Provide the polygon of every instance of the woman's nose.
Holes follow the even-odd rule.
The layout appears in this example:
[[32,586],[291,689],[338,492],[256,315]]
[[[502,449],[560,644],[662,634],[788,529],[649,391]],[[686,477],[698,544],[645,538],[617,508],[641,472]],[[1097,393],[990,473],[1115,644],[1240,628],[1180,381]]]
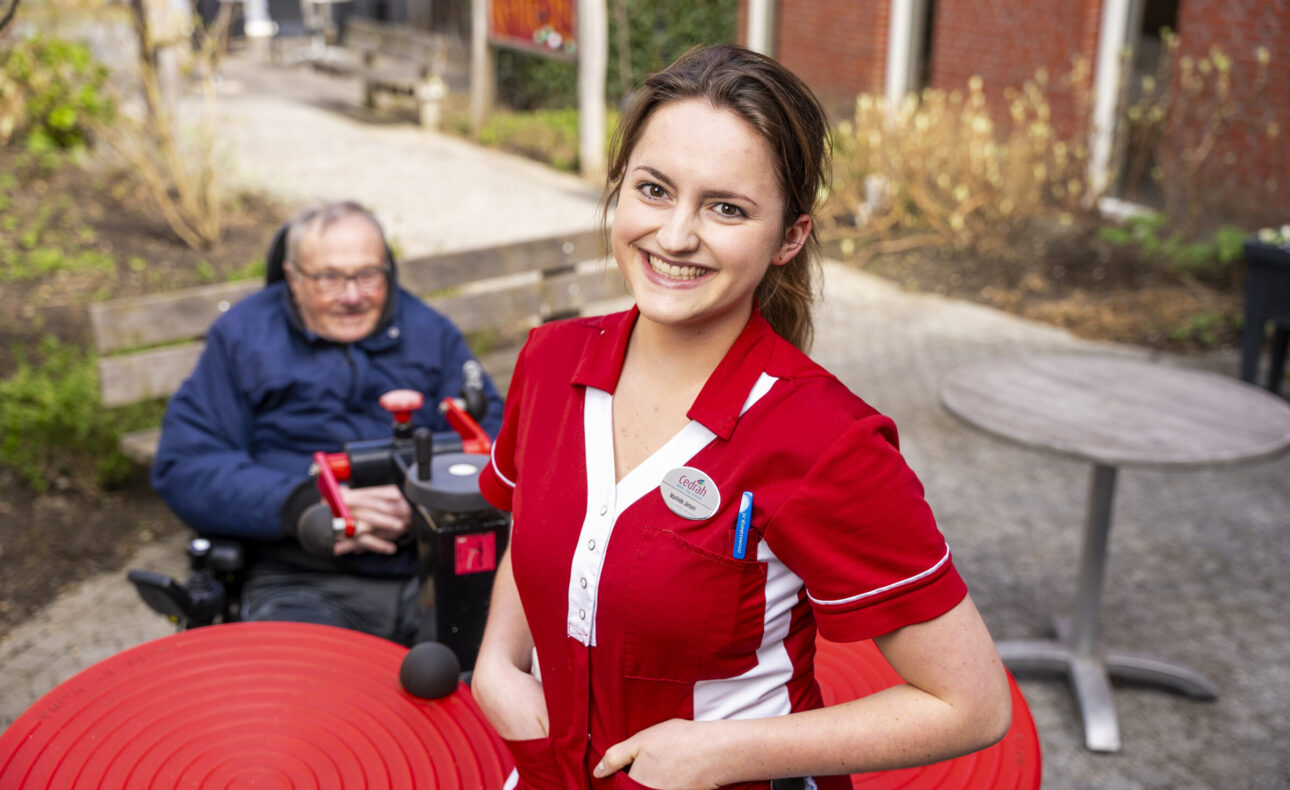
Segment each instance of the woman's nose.
[[696,219],[692,211],[678,207],[667,212],[663,222],[656,234],[662,252],[673,253],[690,251],[698,247],[698,236],[696,228]]

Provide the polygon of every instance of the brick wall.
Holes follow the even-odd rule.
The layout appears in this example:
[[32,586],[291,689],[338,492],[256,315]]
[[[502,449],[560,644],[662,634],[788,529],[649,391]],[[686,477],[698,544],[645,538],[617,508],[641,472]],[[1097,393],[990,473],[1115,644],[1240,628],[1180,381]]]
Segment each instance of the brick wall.
[[[1290,27],[1290,0],[1183,0],[1179,13],[1180,56],[1189,56],[1199,63],[1215,46],[1232,60],[1232,101],[1238,114],[1208,158],[1202,191],[1236,207],[1242,214],[1265,223],[1290,223]],[[1255,85],[1259,68],[1257,51],[1262,46],[1270,56],[1264,85]],[[1194,140],[1196,130],[1194,126],[1177,137]],[[1213,97],[1193,103],[1201,107]],[[1275,129],[1275,135],[1269,135],[1269,125]]]
[[1048,98],[1054,126],[1060,136],[1068,136],[1083,127],[1077,108],[1077,93],[1069,82],[1075,57],[1085,57],[1089,65],[1083,89],[1090,89],[1098,41],[1101,0],[993,0],[987,3],[976,0],[937,0],[934,18],[930,86],[947,90],[963,89],[972,75],[980,75],[998,120],[1003,121],[1007,116],[1002,96],[1005,87],[1020,87],[1043,69],[1048,75]]
[[[805,81],[830,111],[842,118],[853,114],[855,96],[860,92],[881,93],[884,86],[889,0],[778,0],[776,11],[776,58]],[[746,42],[747,0],[742,0],[739,7],[738,34],[740,42]]]
[[[1233,99],[1243,110],[1208,159],[1201,195],[1245,213],[1244,221],[1290,223],[1290,44],[1290,0],[1181,0],[1178,19],[1181,53],[1199,61],[1216,45],[1233,61]],[[1074,58],[1083,57],[1088,64],[1085,88],[1091,88],[1096,61],[1103,0],[935,0],[929,85],[946,90],[963,89],[972,75],[982,76],[995,118],[1006,125],[1005,87],[1019,87],[1043,68],[1048,74],[1048,98],[1054,127],[1061,137],[1085,136],[1089,119],[1070,80]],[[882,93],[884,89],[889,0],[778,0],[776,57],[806,80],[837,117],[848,117],[857,92]],[[1265,84],[1255,87],[1258,47],[1264,47],[1271,57]],[[739,3],[739,40],[746,41],[747,0]],[[1163,143],[1174,151],[1187,136],[1186,130]],[[1170,162],[1170,150],[1160,160]]]

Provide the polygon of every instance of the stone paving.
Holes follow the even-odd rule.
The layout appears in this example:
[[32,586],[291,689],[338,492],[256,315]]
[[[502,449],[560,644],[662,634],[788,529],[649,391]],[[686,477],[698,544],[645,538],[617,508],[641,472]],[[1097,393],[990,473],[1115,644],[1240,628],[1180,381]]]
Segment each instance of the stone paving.
[[[1290,623],[1285,602],[1290,598],[1290,456],[1241,465],[1183,472],[1128,468],[1120,475],[1101,631],[1106,643],[1148,651],[1193,667],[1219,683],[1220,699],[1202,704],[1156,689],[1118,685],[1114,693],[1124,744],[1118,755],[1091,754],[1084,749],[1077,711],[1063,680],[1039,678],[1020,681],[1041,736],[1046,788],[1116,790],[1234,788],[1258,790],[1290,787]],[[897,421],[904,452],[921,479],[978,605],[997,639],[1042,636],[1052,616],[1072,602],[1089,470],[1087,465],[997,441],[956,421],[939,406],[936,389],[943,372],[960,363],[1035,350],[1093,350],[1145,356],[1139,349],[1080,341],[1061,331],[975,305],[901,291],[888,282],[833,262],[826,273],[814,355],[853,389]],[[325,197],[355,197],[374,208],[406,255],[481,246],[593,226],[597,190],[574,178],[402,123],[374,123],[351,110],[360,90],[354,83],[233,59],[220,101],[225,143],[236,156],[238,183],[265,188],[296,204]],[[141,605],[121,570],[86,581],[0,639],[0,728],[56,685],[107,655],[171,632],[167,623]],[[176,537],[145,548],[128,565],[183,574],[182,540]],[[1168,364],[1209,367],[1232,375],[1237,361],[1230,354],[1204,359],[1165,359]]]

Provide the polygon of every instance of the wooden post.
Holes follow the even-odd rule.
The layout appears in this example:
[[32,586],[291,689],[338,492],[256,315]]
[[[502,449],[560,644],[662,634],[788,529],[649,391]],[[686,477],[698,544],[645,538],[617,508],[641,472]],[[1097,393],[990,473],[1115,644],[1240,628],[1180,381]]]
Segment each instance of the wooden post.
[[579,151],[582,175],[589,180],[596,181],[603,179],[607,168],[605,147],[606,125],[605,90],[608,59],[608,14],[605,0],[578,0],[577,11],[578,90],[579,102]]
[[490,0],[472,0],[471,37],[470,117],[472,134],[478,136],[492,111],[496,97],[496,53],[487,41],[490,25]]

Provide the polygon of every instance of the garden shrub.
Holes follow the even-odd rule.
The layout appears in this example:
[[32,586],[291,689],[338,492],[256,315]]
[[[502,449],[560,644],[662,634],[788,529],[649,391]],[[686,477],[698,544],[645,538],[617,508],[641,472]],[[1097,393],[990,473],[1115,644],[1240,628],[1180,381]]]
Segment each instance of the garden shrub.
[[[966,91],[926,89],[921,96],[910,95],[899,107],[889,108],[884,98],[862,95],[857,99],[854,119],[842,122],[835,132],[833,187],[826,204],[825,227],[830,234],[864,242],[897,237],[898,244],[948,247],[988,255],[1005,254],[1007,238],[1037,218],[1054,217],[1067,225],[1088,208],[1088,186],[1085,179],[1089,154],[1080,134],[1060,140],[1051,124],[1046,94],[1047,76],[1042,72],[1019,89],[1009,88],[1004,94],[1010,105],[1007,126],[1001,129],[991,115],[980,76],[971,78]],[[1084,84],[1079,65],[1070,84]]]
[[109,121],[114,117],[114,105],[106,91],[108,69],[96,60],[85,45],[51,36],[37,34],[18,39],[7,51],[0,52],[0,145],[14,139],[22,140],[30,150],[40,152],[56,149],[76,149],[90,143],[92,125]]
[[161,401],[110,409],[101,406],[96,357],[47,335],[38,345],[34,357],[23,347],[14,348],[17,364],[14,373],[0,381],[0,463],[11,469],[38,493],[60,484],[88,490],[94,487],[112,488],[126,482],[135,471],[135,465],[120,452],[118,443],[122,433],[158,423],[164,407]]
[[1210,237],[1189,240],[1179,231],[1170,229],[1170,218],[1161,212],[1149,212],[1126,219],[1122,225],[1109,225],[1098,229],[1098,237],[1116,246],[1134,249],[1148,260],[1160,260],[1177,273],[1204,277],[1224,274],[1243,258],[1242,244],[1251,234],[1235,225],[1221,225]]
[[[1068,92],[1074,99],[1073,116],[1085,123],[1092,116],[1089,65],[1077,57],[1068,74],[1053,80],[1043,69],[1021,86],[1003,89],[1006,113],[992,113],[981,78],[972,76],[965,90],[928,89],[890,108],[884,98],[865,94],[858,96],[854,118],[841,123],[835,133],[834,180],[822,224],[829,235],[842,240],[844,252],[865,244],[870,252],[898,251],[919,246],[939,246],[986,257],[1007,257],[1010,241],[1044,224],[1087,228],[1104,242],[1132,250],[1141,261],[1180,276],[1229,277],[1246,233],[1236,225],[1249,220],[1214,202],[1224,199],[1222,190],[1206,191],[1231,158],[1212,154],[1228,134],[1259,126],[1257,109],[1242,106],[1231,92],[1232,61],[1215,47],[1200,61],[1178,56],[1178,36],[1164,31],[1165,53],[1155,74],[1145,76],[1133,91],[1126,84],[1119,105],[1113,171],[1106,180],[1133,200],[1155,192],[1158,209],[1117,226],[1096,212],[1105,188],[1089,184],[1088,127],[1078,122],[1062,138],[1051,122],[1050,93]],[[1271,55],[1260,49],[1255,86],[1267,83]]]

